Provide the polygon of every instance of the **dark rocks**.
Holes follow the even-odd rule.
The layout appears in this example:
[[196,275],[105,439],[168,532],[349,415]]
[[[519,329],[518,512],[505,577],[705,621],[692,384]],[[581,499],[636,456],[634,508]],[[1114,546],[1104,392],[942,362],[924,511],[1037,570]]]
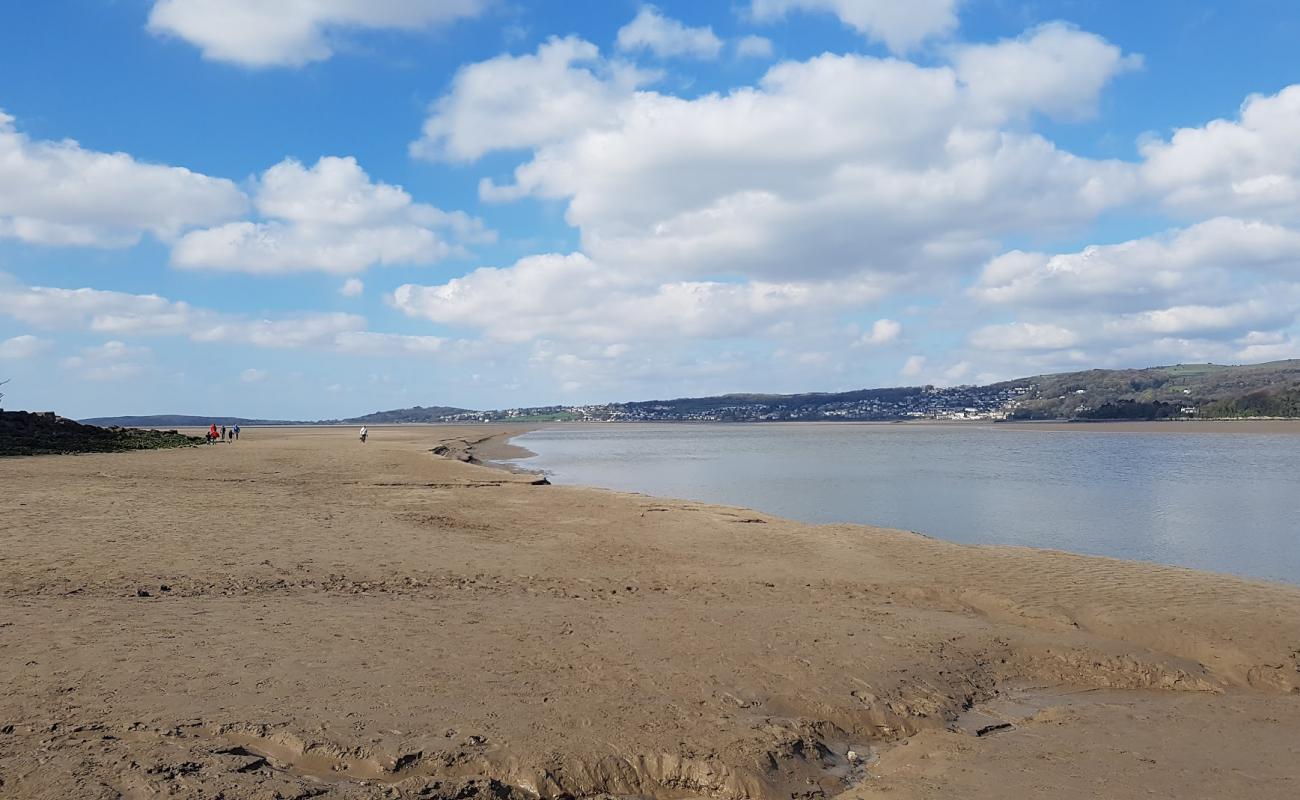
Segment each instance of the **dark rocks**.
[[546,477],[542,477],[537,479],[530,482],[530,485],[537,486],[547,486],[552,484]]
[[191,446],[202,442],[202,438],[183,435],[179,433],[116,427],[106,428],[82,424],[72,420],[61,418],[51,412],[36,413],[17,411],[0,411],[0,456],[15,456],[72,453],[113,452]]
[[984,726],[980,728],[976,731],[976,736],[981,737],[995,733],[1012,729],[1014,726],[1010,723],[998,723]]

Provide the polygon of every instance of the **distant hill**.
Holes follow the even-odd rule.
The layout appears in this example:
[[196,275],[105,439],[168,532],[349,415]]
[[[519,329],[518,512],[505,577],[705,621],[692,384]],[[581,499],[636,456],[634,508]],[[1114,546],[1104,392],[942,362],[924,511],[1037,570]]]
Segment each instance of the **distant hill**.
[[1300,416],[1300,360],[1285,360],[1254,365],[1230,366],[1211,364],[1186,364],[1139,369],[1087,371],[1041,375],[1000,384],[994,386],[1034,386],[1033,395],[1020,401],[1012,416],[1020,418],[1062,419],[1148,419],[1194,416],[1198,418],[1229,418],[1259,416]]
[[582,421],[700,421],[733,422],[842,420],[889,421],[912,419],[1029,419],[1086,420],[1193,418],[1300,417],[1300,359],[1253,365],[1186,364],[1139,369],[1095,370],[1038,375],[988,385],[945,387],[923,386],[864,389],[837,393],[769,394],[730,394],[718,396],[569,406],[561,405],[481,411],[442,406],[393,409],[350,418],[310,422],[211,416],[167,415],[93,418],[83,422],[107,426],[162,427],[206,427],[209,423],[246,425],[363,424]]
[[173,414],[99,417],[80,420],[86,424],[102,426],[139,427],[155,428],[162,427],[206,427],[210,424],[252,426],[286,426],[320,424],[387,424],[440,422],[449,417],[478,413],[466,409],[439,406],[425,407],[416,406],[411,408],[382,411],[352,418],[310,421],[258,419],[215,415],[177,415]]
[[427,407],[415,406],[415,407],[376,412],[362,416],[350,418],[340,421],[345,423],[364,424],[432,423],[445,421],[448,417],[478,413],[467,409],[441,406]]
[[252,426],[290,425],[307,424],[295,421],[253,419],[236,417],[161,414],[163,415],[144,415],[88,418],[80,421],[85,424],[109,427],[173,428],[186,427],[206,427],[210,424]]

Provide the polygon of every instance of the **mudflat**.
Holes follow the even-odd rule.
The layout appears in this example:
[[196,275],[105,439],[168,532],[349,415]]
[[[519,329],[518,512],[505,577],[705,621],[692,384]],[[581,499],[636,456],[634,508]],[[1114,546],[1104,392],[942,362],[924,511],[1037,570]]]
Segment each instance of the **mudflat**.
[[17,798],[216,797],[545,797],[630,794],[655,798],[1086,797],[1292,798],[1300,794],[1300,588],[1151,565],[1013,548],[966,547],[904,532],[861,526],[800,524],[745,510],[590,489],[531,484],[534,479],[461,461],[508,427],[374,427],[366,445],[349,429],[247,429],[239,443],[167,451],[0,459],[0,796]]

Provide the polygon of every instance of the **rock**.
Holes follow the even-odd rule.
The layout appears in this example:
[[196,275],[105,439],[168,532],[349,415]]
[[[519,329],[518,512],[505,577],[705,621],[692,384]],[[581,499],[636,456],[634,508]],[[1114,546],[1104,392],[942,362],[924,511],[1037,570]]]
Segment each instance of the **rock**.
[[137,590],[136,595],[137,597],[146,598],[151,597],[151,593],[147,590],[142,588]]
[[544,486],[551,485],[551,482],[547,478],[543,477],[538,479],[537,479],[530,482],[530,485],[539,486]]
[[857,752],[853,750],[849,750],[846,754],[846,758],[849,763],[855,763],[859,760],[859,756]]
[[201,438],[170,432],[125,428],[106,428],[83,424],[59,417],[52,412],[34,413],[15,411],[0,411],[0,456],[10,456],[88,452],[117,452],[155,448],[191,446],[203,442]]
[[978,729],[975,734],[979,737],[982,737],[994,733],[1012,729],[1013,725],[1010,723],[999,723],[987,725]]

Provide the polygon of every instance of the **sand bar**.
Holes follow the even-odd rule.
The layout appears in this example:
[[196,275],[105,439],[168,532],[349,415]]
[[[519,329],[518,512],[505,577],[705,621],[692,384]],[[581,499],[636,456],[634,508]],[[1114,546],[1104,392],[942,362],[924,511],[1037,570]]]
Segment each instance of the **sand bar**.
[[509,428],[375,428],[363,447],[351,429],[246,429],[240,443],[156,453],[0,459],[0,797],[548,797],[608,794],[659,798],[1080,797],[1296,797],[1300,781],[1300,589],[1179,569],[1015,548],[966,547],[903,532],[851,525],[810,526],[750,511],[591,489],[530,485],[533,478],[462,462],[472,445]]

